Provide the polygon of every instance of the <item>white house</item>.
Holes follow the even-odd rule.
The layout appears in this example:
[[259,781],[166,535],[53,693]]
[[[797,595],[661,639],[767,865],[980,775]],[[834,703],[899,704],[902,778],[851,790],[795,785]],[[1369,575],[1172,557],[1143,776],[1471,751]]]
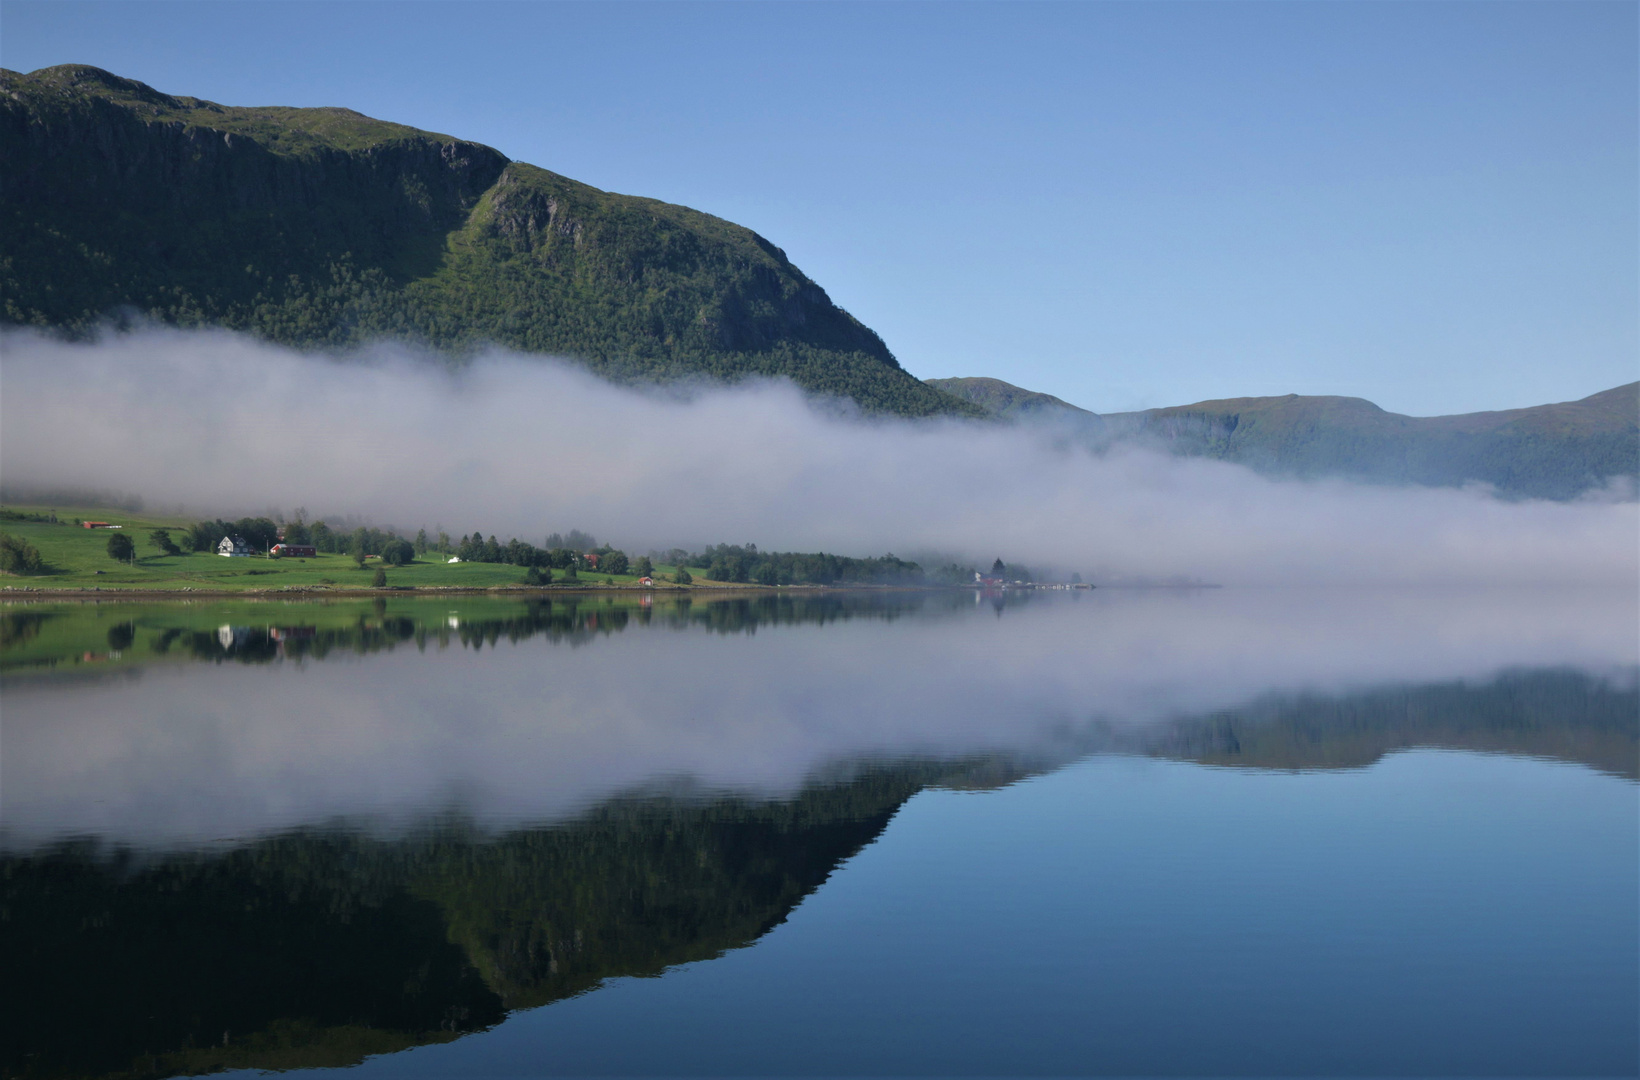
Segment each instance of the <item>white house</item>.
[[242,537],[235,536],[222,538],[217,548],[218,554],[227,557],[247,557],[253,554]]

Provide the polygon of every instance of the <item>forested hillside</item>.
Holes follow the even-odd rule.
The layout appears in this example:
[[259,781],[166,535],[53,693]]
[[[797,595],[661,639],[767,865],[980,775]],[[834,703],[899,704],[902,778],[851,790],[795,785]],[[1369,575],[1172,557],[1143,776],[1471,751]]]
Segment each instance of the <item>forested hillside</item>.
[[7,322],[83,332],[113,314],[132,313],[180,326],[221,325],[295,347],[344,348],[384,337],[412,341],[460,356],[487,344],[574,357],[617,380],[782,375],[815,392],[851,397],[865,409],[913,416],[978,411],[904,373],[878,335],[838,307],[773,244],[741,226],[678,205],[606,192],[507,157],[489,147],[374,119],[340,108],[233,107],[165,93],[92,67],[71,64],[26,74],[0,70],[0,316]]
[[1294,395],[1219,400],[1129,413],[1094,414],[1054,398],[990,378],[928,380],[932,385],[981,406],[1000,419],[1057,425],[1098,449],[1126,440],[1189,456],[1208,457],[1245,464],[1267,474],[1311,478],[1333,476],[1378,483],[1457,486],[1473,482],[1490,484],[1509,496],[1569,499],[1617,477],[1640,473],[1640,383],[1628,384],[1575,401],[1512,410],[1431,417],[1396,415],[1360,398]]

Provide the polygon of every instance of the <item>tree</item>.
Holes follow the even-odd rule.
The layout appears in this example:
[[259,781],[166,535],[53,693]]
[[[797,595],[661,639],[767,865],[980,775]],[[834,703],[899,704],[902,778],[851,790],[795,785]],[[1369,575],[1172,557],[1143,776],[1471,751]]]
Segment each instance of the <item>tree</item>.
[[1078,572],[1076,572],[1071,575],[1070,582],[1073,584],[1079,584],[1083,582],[1082,575]]
[[353,549],[352,556],[358,568],[362,570],[365,564],[367,556],[362,546]]
[[44,562],[37,548],[20,538],[0,532],[0,570],[12,574],[32,574],[44,570]]
[[378,566],[372,579],[371,584],[373,588],[385,588],[387,585],[387,577],[384,568]]
[[778,582],[778,569],[774,561],[763,561],[758,567],[754,578],[758,584],[765,586],[775,586]]
[[121,562],[131,562],[134,555],[134,545],[130,538],[122,533],[115,533],[109,537],[107,545],[107,552],[112,559]]
[[189,533],[192,543],[192,550],[202,552],[213,552],[222,539],[227,535],[228,527],[223,521],[201,521],[192,526]]
[[654,569],[651,559],[647,556],[640,556],[632,568],[632,572],[639,577],[649,577],[653,575]]
[[996,577],[1004,577],[1007,568],[999,556],[994,562],[991,571],[991,576]]
[[181,550],[172,539],[167,529],[156,529],[151,532],[149,537],[151,544],[159,549],[164,555],[173,556],[182,554]]
[[677,584],[686,586],[692,584],[692,576],[686,567],[679,565],[673,579]]
[[423,554],[429,549],[429,539],[425,528],[419,530],[414,541],[414,550],[417,555]]
[[527,569],[524,579],[525,585],[540,586],[550,584],[552,580],[552,570],[533,565]]
[[381,554],[382,561],[386,564],[397,566],[407,565],[414,561],[416,551],[410,543],[400,538],[395,538],[383,546]]
[[574,581],[578,581],[578,573],[575,565],[572,563],[563,569],[562,580],[566,582]]
[[628,572],[629,566],[628,556],[623,552],[618,550],[612,550],[606,554],[600,562],[600,568],[613,575],[624,575]]

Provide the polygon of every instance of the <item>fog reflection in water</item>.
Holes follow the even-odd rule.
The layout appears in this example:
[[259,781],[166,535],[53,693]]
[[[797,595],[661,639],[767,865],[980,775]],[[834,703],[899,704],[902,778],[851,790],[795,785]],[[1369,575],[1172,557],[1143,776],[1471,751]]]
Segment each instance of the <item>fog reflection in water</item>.
[[[85,664],[12,667],[5,681],[5,752],[0,768],[5,844],[14,850],[72,834],[156,847],[218,841],[342,818],[392,829],[434,813],[457,812],[491,828],[564,819],[614,795],[656,789],[789,796],[809,777],[862,761],[953,760],[988,754],[1041,766],[1100,749],[1151,750],[1166,742],[1185,757],[1213,758],[1203,719],[1228,708],[1280,714],[1283,700],[1495,679],[1513,670],[1574,670],[1619,693],[1633,693],[1637,646],[1636,600],[1622,590],[1228,590],[1117,591],[1010,599],[941,594],[621,607],[597,602],[524,605],[389,603],[352,612],[318,606],[238,604],[221,611],[99,608],[93,641],[117,641],[123,666]],[[13,628],[14,659],[87,614],[29,609],[33,638]],[[1568,754],[1620,772],[1628,746],[1609,742]],[[1352,752],[1369,756],[1399,744],[1377,735]],[[1353,763],[1299,755],[1274,767]],[[1165,725],[1195,717],[1195,734]],[[184,653],[219,663],[171,662]]]
[[[358,1067],[388,1075],[758,1073],[1436,1073],[1633,1071],[1637,1036],[1635,796],[1640,739],[1636,599],[1618,592],[1102,591],[1089,595],[868,594],[672,604],[597,600],[158,605],[15,605],[0,611],[4,754],[0,754],[0,964],[13,988],[0,1044],[0,1075],[160,1077],[233,1068]],[[1484,751],[1488,756],[1411,752],[1422,746]]]

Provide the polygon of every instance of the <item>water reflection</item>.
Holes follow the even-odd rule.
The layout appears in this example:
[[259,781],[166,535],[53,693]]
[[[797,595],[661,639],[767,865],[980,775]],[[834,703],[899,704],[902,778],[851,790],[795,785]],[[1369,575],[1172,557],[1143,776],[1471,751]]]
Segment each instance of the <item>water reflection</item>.
[[[41,669],[61,673],[87,661],[181,659],[250,663],[325,658],[336,652],[367,654],[406,645],[480,649],[540,638],[552,644],[578,645],[636,626],[750,635],[761,626],[802,624],[823,625],[855,619],[892,621],[904,615],[949,613],[969,607],[968,594],[956,592],[766,595],[712,599],[631,597],[510,600],[466,599],[454,610],[448,600],[289,602],[267,601],[235,604],[157,603],[69,603],[22,605],[0,612],[0,671],[14,676]],[[984,598],[996,612],[1030,603],[1031,593],[996,594]]]
[[585,991],[612,976],[648,975],[746,945],[778,923],[840,863],[881,832],[893,812],[924,784],[959,773],[952,767],[908,766],[809,789],[789,803],[635,801],[612,802],[568,825],[484,838],[458,822],[433,823],[409,836],[388,842],[343,829],[306,829],[219,854],[139,855],[85,841],[0,861],[7,917],[4,961],[9,983],[30,988],[13,1003],[0,1073],[26,1076],[167,1075],[240,1066],[268,1068],[356,1063],[364,1056],[446,1039],[496,1023],[509,1010],[538,1006]]
[[[1423,716],[1419,687],[1489,685],[1510,671],[1564,671],[1632,695],[1638,645],[1634,597],[1561,591],[1422,593],[1293,590],[1099,594],[1089,596],[1007,597],[1001,613],[963,593],[773,597],[648,607],[622,602],[397,601],[332,604],[64,605],[7,609],[4,754],[0,756],[0,845],[17,849],[79,834],[156,847],[244,839],[338,817],[402,829],[435,810],[460,812],[492,830],[565,819],[616,796],[665,786],[777,799],[796,793],[817,771],[883,761],[963,759],[982,754],[1053,765],[1102,748],[1142,752],[1192,737],[1178,732],[1225,710],[1282,712],[1284,700],[1381,700],[1373,714]],[[1539,742],[1550,752],[1629,775],[1622,742]],[[1349,762],[1402,745],[1342,713],[1326,724],[1356,734]],[[1326,765],[1294,731],[1287,759],[1295,768]],[[1446,730],[1441,745],[1468,746],[1464,731]]]
[[756,942],[883,830],[919,791],[992,789],[1102,753],[1259,770],[1361,769],[1400,751],[1432,747],[1556,760],[1633,781],[1640,778],[1640,706],[1634,597],[1590,592],[1213,591],[1121,594],[979,597],[961,593],[773,596],[705,602],[420,600],[332,603],[17,605],[0,611],[0,688],[6,712],[0,774],[0,961],[13,988],[0,1054],[0,1075],[161,1076],[236,1067],[336,1065],[493,1026],[510,1012],[570,998],[619,976],[652,975]]
[[[161,1076],[237,1067],[339,1066],[417,1044],[443,1041],[495,1024],[511,1011],[555,1002],[621,976],[644,976],[751,944],[778,924],[843,862],[878,837],[909,797],[932,786],[970,790],[1002,786],[1054,764],[1037,758],[995,756],[870,766],[833,779],[813,779],[793,798],[773,801],[680,795],[614,799],[561,824],[493,833],[466,819],[432,818],[392,838],[340,824],[299,829],[224,849],[145,851],[90,837],[0,857],[3,963],[11,985],[29,987],[13,1001],[0,1073],[35,1076]],[[1101,725],[1088,731],[1085,748],[1259,769],[1358,767],[1400,748],[1435,746],[1559,758],[1634,778],[1640,707],[1635,688],[1572,671],[1512,672],[1481,686],[1454,683],[1343,695],[1271,696],[1242,708],[1152,725]]]

